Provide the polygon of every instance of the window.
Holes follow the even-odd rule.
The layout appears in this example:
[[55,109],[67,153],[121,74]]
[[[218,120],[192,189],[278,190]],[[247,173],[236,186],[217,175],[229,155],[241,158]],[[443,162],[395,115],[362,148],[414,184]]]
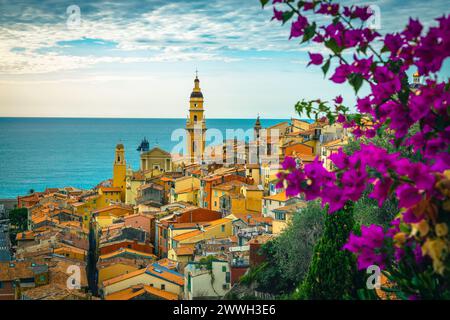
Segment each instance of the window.
[[214,196],[218,197],[216,196],[218,196],[218,192],[216,191],[214,191]]
[[221,232],[225,232],[225,225],[222,225],[221,228]]
[[226,272],[226,268],[227,270],[226,266],[222,266],[222,272]]
[[165,290],[165,284],[161,284],[161,290]]
[[276,212],[275,215],[275,219],[278,220],[286,220],[285,213],[283,212]]
[[194,114],[194,122],[197,122],[197,118],[198,119],[196,114],[195,116]]
[[[231,276],[230,272],[226,272],[226,282],[229,283],[230,283]],[[227,288],[228,290],[228,287]]]
[[217,201],[214,201],[214,206],[217,207]]
[[3,288],[3,282],[0,281],[0,289]]

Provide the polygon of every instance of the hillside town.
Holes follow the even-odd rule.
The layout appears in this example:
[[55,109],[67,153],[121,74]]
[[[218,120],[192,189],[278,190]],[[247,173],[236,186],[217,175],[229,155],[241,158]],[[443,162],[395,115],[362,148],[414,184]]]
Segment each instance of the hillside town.
[[[224,299],[250,268],[262,263],[265,258],[258,249],[281,234],[296,213],[307,205],[302,197],[289,197],[283,189],[277,188],[277,173],[282,171],[281,164],[286,157],[292,157],[301,165],[319,159],[329,169],[333,168],[328,157],[348,142],[351,133],[337,123],[331,124],[326,120],[308,121],[297,119],[279,123],[269,128],[262,128],[259,116],[255,121],[252,140],[225,139],[222,145],[205,148],[206,121],[204,115],[204,99],[197,76],[190,97],[186,129],[186,155],[174,154],[157,146],[151,147],[149,141],[144,138],[135,152],[140,152],[140,168],[132,168],[127,164],[125,146],[119,142],[114,151],[111,179],[101,182],[91,190],[82,190],[74,187],[52,188],[17,197],[16,207],[28,210],[26,229],[16,233],[15,244],[8,240],[8,222],[1,224],[0,243],[0,300],[42,300],[93,299],[116,300],[171,300]],[[214,154],[214,161],[203,155]],[[127,146],[127,150],[132,150],[137,146]]]

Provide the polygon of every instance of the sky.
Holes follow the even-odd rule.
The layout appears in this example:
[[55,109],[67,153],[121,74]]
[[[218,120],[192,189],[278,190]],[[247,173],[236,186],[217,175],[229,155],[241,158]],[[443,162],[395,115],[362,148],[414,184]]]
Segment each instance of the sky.
[[[66,1],[20,1],[0,0],[0,117],[79,117],[182,118],[187,116],[188,101],[197,68],[205,101],[206,118],[255,118],[258,114],[265,118],[287,118],[295,116],[294,105],[298,100],[320,98],[328,101],[341,93],[348,105],[355,104],[352,89],[346,85],[336,85],[324,78],[319,67],[306,67],[309,60],[308,52],[322,52],[314,43],[300,46],[297,40],[289,41],[289,25],[282,26],[271,19],[272,13],[270,7],[262,10],[258,0],[191,0],[175,1],[163,0],[89,1],[74,0]],[[381,33],[392,32],[405,26],[409,17],[420,18],[426,27],[435,24],[433,19],[448,12],[448,0],[379,0],[363,3],[377,5],[380,9]],[[66,12],[72,4],[80,9],[80,23],[72,16]],[[450,62],[446,61],[443,73],[448,78]],[[342,5],[356,1],[341,1]]]

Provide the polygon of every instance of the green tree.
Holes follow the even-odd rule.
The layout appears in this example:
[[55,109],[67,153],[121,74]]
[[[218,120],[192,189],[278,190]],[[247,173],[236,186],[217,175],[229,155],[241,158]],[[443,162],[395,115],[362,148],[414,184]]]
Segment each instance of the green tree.
[[357,297],[357,290],[362,279],[360,272],[357,271],[355,259],[350,252],[341,250],[348,238],[351,231],[355,229],[355,223],[353,215],[353,203],[349,203],[341,210],[333,214],[325,214],[324,228],[324,232],[321,238],[315,246],[313,256],[309,270],[302,284],[294,295],[294,298],[313,300],[328,299],[349,299]]
[[284,231],[277,237],[273,240],[268,242],[260,249],[266,257],[266,261],[260,265],[251,269],[249,273],[241,279],[241,283],[247,285],[255,283],[258,290],[278,295],[286,295],[291,293],[303,279],[309,267],[314,247],[322,233],[323,225],[323,219],[325,212],[318,201],[310,201],[305,208],[294,214],[292,221]]
[[281,278],[293,283],[294,286],[301,282],[308,270],[311,261],[313,250],[315,245],[322,235],[323,227],[323,219],[325,211],[321,206],[319,201],[311,201],[307,203],[307,207],[301,210],[293,216],[292,222],[275,240],[275,244],[274,259],[277,267],[281,272]]
[[12,243],[16,245],[16,235],[19,233],[27,230],[28,218],[28,212],[26,208],[17,208],[19,209],[14,209],[9,212],[10,230],[10,238]]

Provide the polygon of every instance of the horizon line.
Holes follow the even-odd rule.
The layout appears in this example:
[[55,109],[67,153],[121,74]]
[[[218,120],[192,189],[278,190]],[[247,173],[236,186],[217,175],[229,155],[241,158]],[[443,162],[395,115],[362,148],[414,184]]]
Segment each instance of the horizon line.
[[[90,117],[76,116],[0,116],[0,119],[11,119],[15,118],[26,119],[186,119],[186,117],[128,117],[112,117],[104,116],[106,117],[94,116]],[[258,116],[263,120],[285,120],[298,118],[296,119],[303,119],[312,120],[314,119],[302,118],[298,117],[276,118],[275,117],[265,118]],[[248,117],[240,118],[216,117],[209,117],[205,120],[212,119],[225,119],[248,120],[253,120],[258,117],[252,118]]]

